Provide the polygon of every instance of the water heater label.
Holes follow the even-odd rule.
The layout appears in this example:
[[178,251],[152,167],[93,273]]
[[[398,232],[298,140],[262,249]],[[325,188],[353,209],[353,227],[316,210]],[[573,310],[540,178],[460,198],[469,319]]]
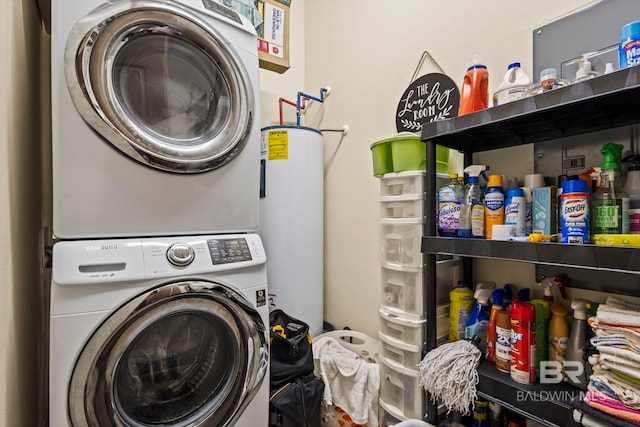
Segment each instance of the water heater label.
[[279,130],[277,131],[270,131],[268,135],[268,139],[267,143],[268,147],[268,160],[288,160],[288,130]]

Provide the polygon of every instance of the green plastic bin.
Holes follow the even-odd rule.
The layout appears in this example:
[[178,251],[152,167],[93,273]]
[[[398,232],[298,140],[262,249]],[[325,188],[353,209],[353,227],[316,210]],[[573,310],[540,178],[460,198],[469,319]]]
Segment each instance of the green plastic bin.
[[[379,177],[385,173],[421,170],[422,171],[426,170],[426,148],[419,136],[412,133],[401,133],[393,137],[374,142],[371,146],[373,160],[374,176]],[[449,156],[449,149],[440,145],[436,145],[436,173],[449,174],[448,162]]]

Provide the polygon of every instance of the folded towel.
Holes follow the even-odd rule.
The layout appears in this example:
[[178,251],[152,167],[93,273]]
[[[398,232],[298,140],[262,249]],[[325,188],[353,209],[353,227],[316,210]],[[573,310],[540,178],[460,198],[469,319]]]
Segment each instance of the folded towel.
[[588,395],[585,398],[585,403],[591,407],[623,420],[633,423],[635,425],[640,425],[640,413],[637,413],[626,410],[617,409],[602,403],[599,401],[594,401],[590,399]]
[[574,407],[586,414],[600,421],[603,421],[613,426],[620,427],[637,427],[637,423],[624,420],[617,416],[615,416],[599,410],[591,406],[585,402],[580,399],[577,399],[572,402]]
[[366,424],[370,427],[378,427],[378,401],[380,381],[379,366],[374,363],[367,362],[358,355],[342,346],[334,337],[323,337],[313,342],[313,350],[314,358],[319,360],[320,374],[325,384],[324,399],[327,404],[332,404],[343,409],[356,424]]
[[640,304],[637,304],[629,302],[614,296],[607,297],[606,303],[598,306],[597,313],[597,317],[599,321],[613,325],[622,325],[640,327]]
[[591,381],[595,387],[601,390],[607,394],[612,393],[616,396],[615,397],[631,408],[640,410],[640,388],[633,384],[623,379],[612,373],[601,371],[591,376]]
[[590,358],[589,362],[593,364],[594,373],[598,369],[602,369],[611,371],[615,371],[624,374],[637,380],[640,380],[640,371],[633,367],[619,363],[614,363],[612,364],[609,362],[601,359],[601,355],[595,355]]
[[640,304],[631,302],[618,297],[613,295],[612,295],[607,298],[605,305],[614,309],[624,311],[638,312],[640,315]]

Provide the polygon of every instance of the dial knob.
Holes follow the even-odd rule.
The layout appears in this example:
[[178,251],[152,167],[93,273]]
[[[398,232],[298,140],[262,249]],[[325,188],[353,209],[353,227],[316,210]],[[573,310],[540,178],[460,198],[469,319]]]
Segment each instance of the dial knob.
[[189,265],[193,260],[195,255],[192,247],[187,244],[183,243],[176,243],[169,247],[167,251],[167,258],[170,263],[174,265],[179,267],[183,267]]

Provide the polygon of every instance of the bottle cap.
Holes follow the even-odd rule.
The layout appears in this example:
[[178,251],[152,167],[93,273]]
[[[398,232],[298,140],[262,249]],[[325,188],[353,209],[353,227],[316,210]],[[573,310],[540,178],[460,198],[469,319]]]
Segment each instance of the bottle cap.
[[622,152],[624,148],[622,144],[607,143],[600,150],[604,158],[604,162],[601,166],[601,170],[616,170],[621,171]]
[[505,290],[503,289],[496,289],[492,291],[491,298],[492,303],[494,306],[498,306],[502,307],[504,306],[504,302]]
[[562,190],[563,194],[570,193],[588,193],[588,187],[587,182],[581,179],[576,179],[574,180],[570,180],[563,182],[562,186]]
[[509,198],[518,197],[525,197],[524,191],[522,188],[516,187],[514,188],[510,188],[507,193],[507,197]]
[[502,175],[494,174],[489,176],[487,186],[490,187],[502,187],[503,182],[502,181]]
[[576,299],[571,301],[571,308],[574,312],[574,319],[581,320],[587,320],[587,305],[589,301],[582,299]]
[[513,63],[512,63],[508,65],[508,69],[515,68],[519,68],[521,67],[521,63],[519,62],[515,62]]
[[621,39],[625,39],[629,38],[634,35],[638,35],[640,32],[640,21],[634,21],[636,22],[632,22],[625,25],[621,28]]
[[525,321],[530,321],[535,322],[536,318],[535,311],[535,306],[529,302],[517,301],[512,304],[511,313],[511,318],[520,320]]
[[458,177],[459,176],[455,173],[450,173],[449,176],[450,179],[457,179]]
[[557,69],[552,67],[553,68],[548,68],[541,71],[540,73],[540,77],[541,85],[545,86],[546,85],[550,85],[554,83],[557,79]]
[[551,312],[556,315],[561,316],[565,316],[568,314],[568,310],[561,304],[552,304],[551,307]]

